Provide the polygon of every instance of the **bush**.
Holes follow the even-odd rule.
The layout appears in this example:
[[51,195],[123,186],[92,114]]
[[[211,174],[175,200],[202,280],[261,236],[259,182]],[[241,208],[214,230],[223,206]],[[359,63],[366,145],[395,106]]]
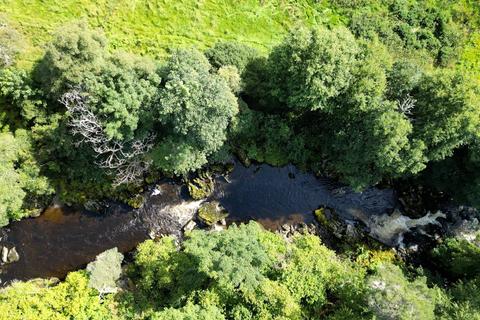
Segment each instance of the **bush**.
[[259,55],[259,54],[255,49],[241,43],[237,42],[229,41],[231,42],[218,42],[211,48],[206,51],[205,54],[213,68],[218,69],[222,67],[229,66],[235,66],[239,72],[241,74],[249,63]]
[[23,40],[20,34],[5,21],[4,17],[0,15],[0,68],[7,67],[14,64],[15,60],[17,56],[21,51],[24,46]]

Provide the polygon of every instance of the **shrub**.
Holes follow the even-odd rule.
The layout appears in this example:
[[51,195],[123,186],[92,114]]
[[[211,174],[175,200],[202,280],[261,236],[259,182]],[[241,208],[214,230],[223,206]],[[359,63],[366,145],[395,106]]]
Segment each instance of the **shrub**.
[[223,42],[218,42],[211,48],[206,51],[205,55],[215,69],[219,69],[226,66],[235,66],[239,72],[241,74],[249,63],[251,61],[259,55],[259,54],[255,49],[241,43],[237,42],[229,41]]

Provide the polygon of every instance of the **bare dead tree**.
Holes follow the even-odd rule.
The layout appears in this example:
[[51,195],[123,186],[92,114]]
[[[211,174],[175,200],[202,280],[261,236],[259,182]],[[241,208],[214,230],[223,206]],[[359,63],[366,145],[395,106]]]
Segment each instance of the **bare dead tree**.
[[407,94],[402,101],[397,101],[397,107],[399,112],[405,114],[407,117],[412,115],[412,111],[417,101],[408,94]]
[[0,46],[0,65],[6,66],[10,66],[12,63],[12,58],[5,48],[1,45]]
[[112,170],[115,174],[114,186],[118,186],[125,183],[130,183],[138,181],[143,174],[148,168],[150,164],[143,159],[143,155],[150,150],[153,146],[155,135],[151,134],[144,138],[130,141],[120,141],[112,139],[106,134],[100,121],[97,117],[90,109],[88,105],[87,99],[77,87],[62,95],[60,101],[66,108],[70,115],[69,125],[73,134],[82,138],[76,142],[77,146],[83,143],[88,144],[96,154],[97,159],[96,163],[99,167]]
[[23,46],[22,43],[22,39],[19,33],[4,22],[2,22],[2,17],[0,14],[0,67],[7,67],[12,65],[15,58],[21,50]]

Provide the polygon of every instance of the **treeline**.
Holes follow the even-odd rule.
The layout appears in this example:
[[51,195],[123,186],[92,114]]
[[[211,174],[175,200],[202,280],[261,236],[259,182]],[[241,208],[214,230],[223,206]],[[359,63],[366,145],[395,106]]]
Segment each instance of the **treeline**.
[[174,50],[165,62],[109,49],[105,35],[80,23],[67,25],[59,31],[46,49],[44,55],[30,71],[14,67],[15,56],[21,49],[21,36],[7,26],[2,29],[2,68],[0,72],[1,139],[2,155],[0,169],[6,178],[0,201],[1,224],[33,213],[47,203],[54,191],[67,203],[83,203],[94,198],[119,198],[134,205],[132,198],[144,184],[166,174],[185,174],[213,162],[224,161],[233,153],[246,162],[253,160],[278,165],[289,163],[323,174],[335,175],[357,189],[398,178],[416,178],[455,195],[460,200],[478,204],[479,179],[478,174],[479,76],[474,55],[478,20],[474,5],[436,4],[399,1],[363,9],[346,1],[335,1],[334,8],[344,16],[344,27],[295,28],[266,58],[253,49],[235,42],[221,42],[204,53],[192,49]]
[[[174,239],[167,237],[155,241],[149,240],[139,245],[132,264],[128,264],[119,282],[121,255],[114,249],[102,254],[83,271],[70,273],[64,282],[56,283],[51,280],[35,280],[28,282],[18,282],[0,291],[0,319],[16,320],[69,319],[169,319],[173,320],[236,319],[343,319],[422,319],[476,319],[480,318],[479,273],[478,268],[470,268],[471,273],[461,275],[459,280],[445,289],[445,280],[427,270],[415,269],[405,264],[390,250],[357,248],[341,256],[324,246],[317,236],[297,234],[288,241],[281,236],[264,230],[254,222],[247,225],[231,226],[227,231],[217,232],[193,231],[177,249]],[[479,260],[480,251],[474,252],[455,252],[457,258]],[[433,254],[437,261],[449,259],[444,247]]]

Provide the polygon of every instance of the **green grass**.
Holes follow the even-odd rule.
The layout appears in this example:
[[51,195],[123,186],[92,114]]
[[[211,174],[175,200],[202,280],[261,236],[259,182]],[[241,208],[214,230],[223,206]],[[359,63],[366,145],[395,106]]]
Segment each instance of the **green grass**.
[[20,64],[29,65],[40,56],[46,43],[51,39],[52,33],[68,22],[81,19],[87,20],[90,26],[102,28],[106,32],[112,49],[121,49],[155,57],[164,57],[170,48],[194,46],[203,49],[222,39],[235,40],[248,44],[264,52],[280,41],[289,28],[297,24],[337,24],[340,18],[328,8],[327,1],[303,0],[178,0],[46,0],[0,0],[0,11],[6,18],[7,22],[23,34],[28,44],[28,48],[20,58]]

